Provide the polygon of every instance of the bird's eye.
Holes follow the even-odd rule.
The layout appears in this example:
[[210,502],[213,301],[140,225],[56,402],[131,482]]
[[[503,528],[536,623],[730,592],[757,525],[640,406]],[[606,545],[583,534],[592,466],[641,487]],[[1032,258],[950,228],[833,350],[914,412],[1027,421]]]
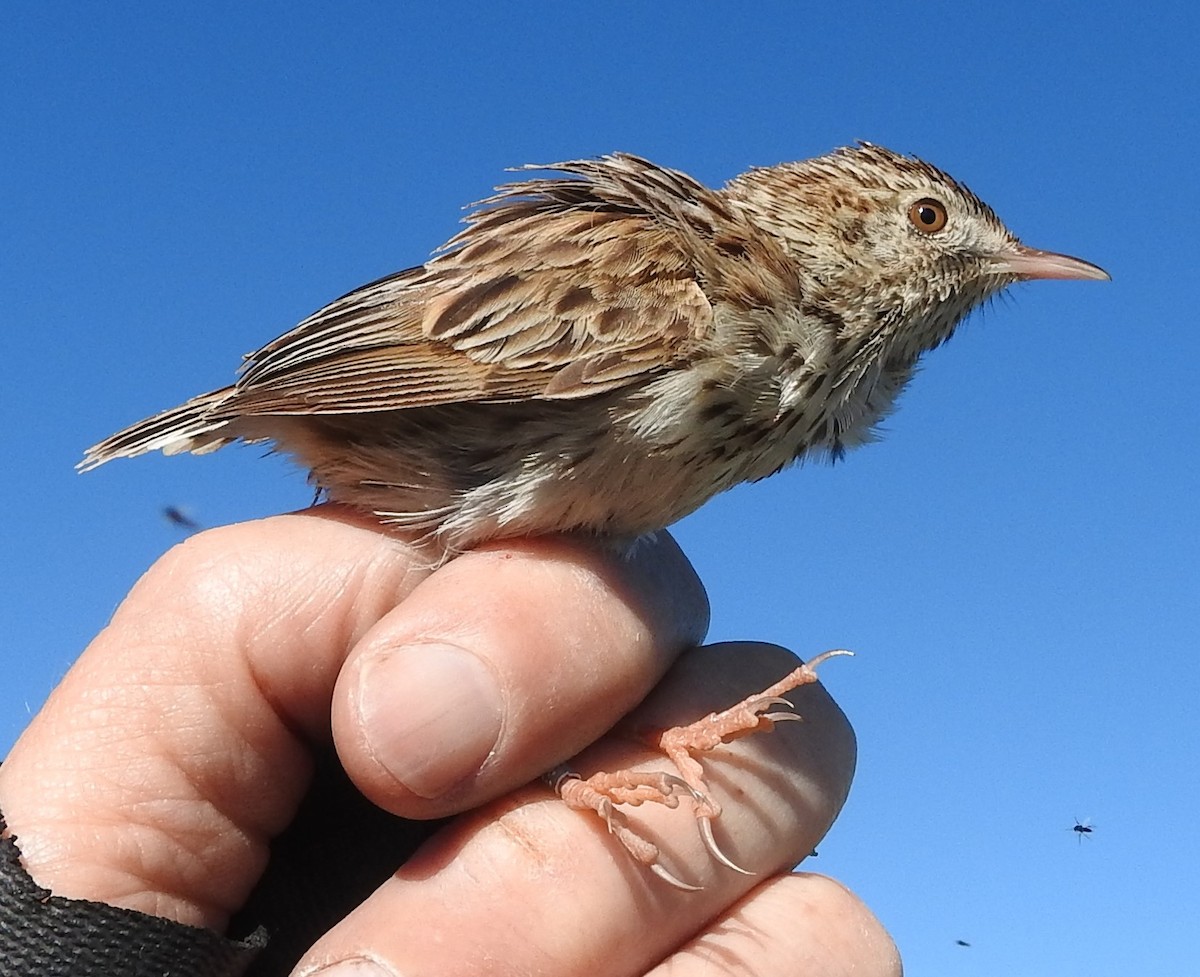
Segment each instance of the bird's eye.
[[945,227],[948,218],[945,206],[940,202],[931,198],[923,198],[912,205],[908,213],[909,220],[917,229],[925,233],[936,233]]

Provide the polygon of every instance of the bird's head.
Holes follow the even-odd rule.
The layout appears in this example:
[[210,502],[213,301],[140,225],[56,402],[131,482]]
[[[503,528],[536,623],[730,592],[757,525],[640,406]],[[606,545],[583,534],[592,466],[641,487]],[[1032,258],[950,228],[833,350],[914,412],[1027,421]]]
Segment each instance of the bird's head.
[[1107,272],[1083,260],[1026,247],[1004,226],[993,210],[960,182],[928,163],[864,142],[822,157],[749,171],[732,181],[725,190],[728,199],[744,210],[759,227],[776,237],[797,263],[803,300],[852,337],[890,333],[895,354],[914,357],[945,340],[965,313],[1010,284],[1033,279],[1109,279]]

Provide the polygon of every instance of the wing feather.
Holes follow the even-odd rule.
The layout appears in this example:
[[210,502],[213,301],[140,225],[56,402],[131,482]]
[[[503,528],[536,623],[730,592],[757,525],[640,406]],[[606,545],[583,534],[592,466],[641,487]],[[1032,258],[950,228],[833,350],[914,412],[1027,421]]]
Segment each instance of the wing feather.
[[589,396],[639,382],[682,363],[713,334],[713,305],[706,293],[693,232],[679,214],[680,204],[723,208],[718,195],[687,177],[632,157],[617,156],[555,165],[574,175],[569,178],[529,180],[504,187],[467,218],[468,226],[426,265],[392,275],[343,296],[249,357],[231,396],[219,406],[223,415],[378,411],[468,401],[500,402],[531,398],[565,399]]
[[530,168],[563,174],[504,185],[465,219],[468,224],[425,264],[380,279],[344,295],[246,358],[236,383],[133,425],[88,450],[81,468],[150,450],[207,452],[238,438],[261,440],[274,436],[268,424],[237,423],[258,416],[362,413],[463,403],[585,398],[635,385],[724,349],[764,346],[761,324],[786,320],[784,306],[799,307],[799,275],[779,241],[758,227],[725,191],[713,191],[683,174],[624,153]]

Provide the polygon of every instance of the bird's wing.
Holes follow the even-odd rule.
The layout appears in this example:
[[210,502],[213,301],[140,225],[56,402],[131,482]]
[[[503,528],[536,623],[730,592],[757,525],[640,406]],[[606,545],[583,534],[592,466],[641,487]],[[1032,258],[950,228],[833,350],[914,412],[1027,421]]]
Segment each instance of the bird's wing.
[[468,218],[468,227],[428,264],[379,280],[339,299],[249,357],[233,393],[218,408],[222,415],[362,412],[463,402],[582,398],[635,383],[682,363],[711,337],[721,284],[713,266],[722,230],[736,222],[717,193],[683,175],[628,155],[553,165],[574,176],[527,181],[507,186]]

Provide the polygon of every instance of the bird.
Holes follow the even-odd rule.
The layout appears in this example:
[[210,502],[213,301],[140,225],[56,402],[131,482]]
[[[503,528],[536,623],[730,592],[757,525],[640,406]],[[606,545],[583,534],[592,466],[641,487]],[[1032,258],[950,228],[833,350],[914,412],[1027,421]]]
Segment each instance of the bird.
[[[128,427],[86,450],[80,470],[148,452],[205,454],[232,442],[265,443],[295,459],[326,498],[372,512],[427,553],[432,567],[490,540],[560,533],[591,535],[619,549],[665,528],[725,490],[806,460],[837,459],[872,439],[926,353],[949,340],[968,313],[1017,282],[1041,279],[1108,280],[1108,273],[1088,261],[1023,245],[988,205],[954,177],[917,157],[862,141],[815,158],[749,169],[716,190],[679,171],[627,153],[516,168],[522,176],[473,206],[462,229],[423,263],[375,281],[336,299],[246,358],[234,382]],[[676,759],[683,776],[656,784],[669,800],[691,795],[708,844],[718,807],[683,755],[787,718],[785,692],[815,679],[815,666],[840,650],[818,656],[743,708],[662,748]],[[657,853],[627,834],[611,809],[625,782],[581,779],[558,770],[552,780],[570,803],[596,810],[634,856],[657,864]]]

